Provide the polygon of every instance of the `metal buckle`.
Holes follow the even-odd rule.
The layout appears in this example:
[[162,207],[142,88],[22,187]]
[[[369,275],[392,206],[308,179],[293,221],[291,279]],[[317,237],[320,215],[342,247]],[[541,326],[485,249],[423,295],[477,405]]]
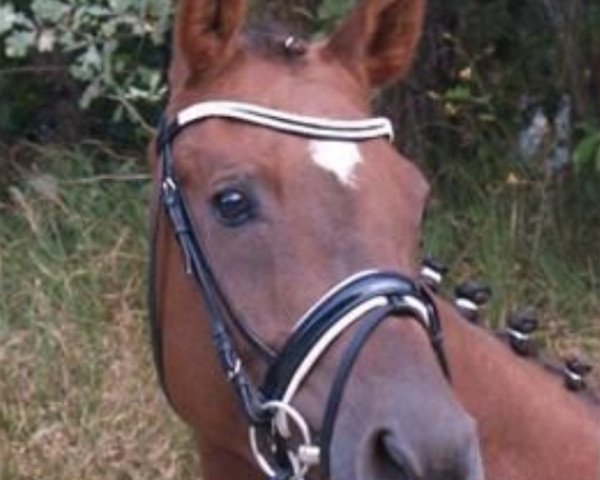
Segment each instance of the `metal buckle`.
[[161,186],[164,197],[167,205],[171,205],[174,199],[174,195],[177,191],[177,185],[174,179],[170,176],[165,178],[162,182]]
[[[303,480],[310,468],[319,464],[321,455],[320,448],[313,444],[311,437],[310,430],[307,423],[299,412],[290,405],[279,401],[270,401],[265,403],[261,407],[262,410],[273,413],[273,417],[272,424],[273,430],[280,434],[277,427],[277,417],[282,416],[291,420],[296,427],[301,436],[302,443],[295,452],[287,448],[287,454],[293,470],[292,477],[293,480]],[[258,430],[254,427],[250,427],[249,432],[250,446],[255,459],[263,472],[270,478],[274,478],[277,474],[277,470],[261,451],[258,442]],[[270,444],[271,449],[275,451],[276,445]],[[290,437],[282,435],[286,439]]]

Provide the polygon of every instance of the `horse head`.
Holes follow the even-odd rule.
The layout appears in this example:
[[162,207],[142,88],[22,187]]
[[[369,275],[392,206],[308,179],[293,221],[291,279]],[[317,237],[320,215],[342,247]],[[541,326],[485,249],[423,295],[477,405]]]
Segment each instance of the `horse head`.
[[[389,121],[371,118],[369,102],[372,92],[408,72],[422,29],[425,0],[363,0],[330,38],[314,43],[261,30],[244,34],[245,0],[179,0],[173,60],[170,72],[171,94],[153,158],[158,203],[153,282],[155,349],[165,389],[176,411],[197,431],[205,478],[260,478],[257,463],[273,478],[398,479],[483,479],[475,424],[454,398],[450,387],[436,311],[426,289],[414,281],[423,215],[430,189],[421,171],[393,148]],[[253,428],[250,442],[242,431],[249,421]]]

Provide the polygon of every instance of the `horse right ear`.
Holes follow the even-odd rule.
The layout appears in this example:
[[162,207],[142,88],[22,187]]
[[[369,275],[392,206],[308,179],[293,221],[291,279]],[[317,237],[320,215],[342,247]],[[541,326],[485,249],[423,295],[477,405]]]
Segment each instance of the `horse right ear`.
[[180,69],[185,68],[185,73],[193,75],[202,75],[218,64],[229,58],[235,48],[237,37],[244,23],[246,12],[246,0],[178,0],[177,5],[177,12],[174,37],[174,68],[177,72],[178,77],[183,73]]
[[329,41],[327,51],[342,62],[347,67],[372,87],[380,87],[406,75],[411,65],[422,32],[426,8],[426,0],[360,0],[355,8],[337,30]]

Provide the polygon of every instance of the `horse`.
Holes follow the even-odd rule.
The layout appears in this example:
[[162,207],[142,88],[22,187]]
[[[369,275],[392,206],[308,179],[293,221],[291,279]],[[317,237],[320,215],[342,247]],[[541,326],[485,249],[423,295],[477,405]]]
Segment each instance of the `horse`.
[[420,170],[393,148],[390,121],[371,116],[371,92],[407,75],[422,33],[426,0],[362,0],[329,38],[315,42],[263,30],[247,31],[245,0],[179,0],[176,12],[173,59],[169,70],[170,96],[158,133],[149,150],[155,186],[152,207],[154,221],[149,294],[153,346],[159,379],[173,408],[195,432],[204,480],[266,478],[481,480],[597,480],[600,466],[598,408],[562,388],[558,379],[531,362],[514,356],[505,345],[465,320],[454,306],[418,279],[422,222],[431,188]]

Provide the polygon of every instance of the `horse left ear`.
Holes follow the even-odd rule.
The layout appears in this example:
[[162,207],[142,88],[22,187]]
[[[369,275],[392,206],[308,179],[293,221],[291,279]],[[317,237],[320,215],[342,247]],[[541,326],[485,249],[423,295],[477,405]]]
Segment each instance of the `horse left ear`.
[[179,63],[177,56],[181,56],[188,72],[194,74],[203,74],[219,63],[224,62],[232,52],[236,38],[244,23],[246,11],[246,0],[178,0],[177,5],[177,13],[175,29],[175,64]]
[[426,0],[362,0],[327,43],[327,50],[368,83],[372,87],[382,86],[406,75],[411,65],[422,31],[426,8]]

